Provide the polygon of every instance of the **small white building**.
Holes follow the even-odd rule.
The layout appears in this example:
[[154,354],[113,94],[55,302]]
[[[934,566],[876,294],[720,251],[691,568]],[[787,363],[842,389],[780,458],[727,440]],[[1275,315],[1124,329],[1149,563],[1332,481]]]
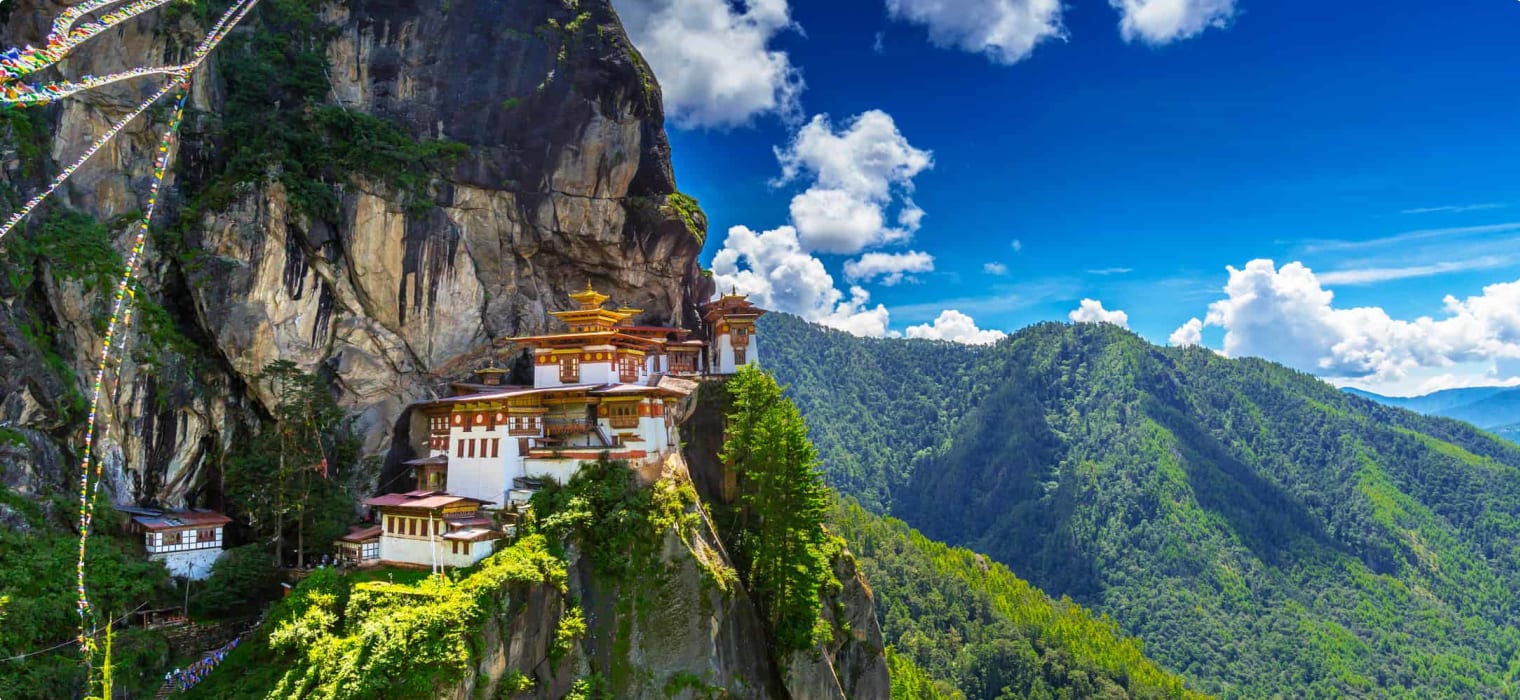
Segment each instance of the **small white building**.
[[362,567],[380,563],[380,539],[382,528],[378,525],[356,525],[350,527],[349,532],[335,540],[334,547],[339,562],[351,566]]
[[366,500],[364,504],[378,509],[380,526],[378,556],[380,563],[397,565],[459,567],[470,566],[493,553],[495,540],[502,539],[503,533],[495,528],[492,518],[480,512],[481,506],[490,505],[489,501],[432,491],[413,491],[399,494],[387,494]]
[[703,317],[710,330],[711,338],[709,347],[708,373],[719,375],[735,374],[743,366],[751,364],[759,365],[758,344],[755,340],[756,320],[766,312],[750,303],[745,295],[730,294],[724,295],[702,307]]
[[223,514],[207,510],[183,511],[141,511],[132,517],[130,529],[134,534],[142,534],[149,559],[164,562],[171,575],[197,581],[209,577],[213,563],[223,554],[223,527],[232,520]]

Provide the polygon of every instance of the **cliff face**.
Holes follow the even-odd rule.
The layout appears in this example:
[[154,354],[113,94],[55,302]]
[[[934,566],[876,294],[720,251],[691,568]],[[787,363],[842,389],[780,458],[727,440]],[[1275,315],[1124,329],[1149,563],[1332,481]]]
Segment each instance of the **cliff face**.
[[[445,140],[459,145],[457,158],[408,192],[372,173],[323,171],[317,182],[334,204],[329,213],[313,214],[277,167],[254,181],[239,182],[210,207],[201,195],[253,147],[226,138],[228,96],[246,65],[233,60],[237,40],[257,41],[264,5],[196,78],[176,174],[170,177],[158,229],[173,231],[177,251],[156,237],[141,278],[146,297],[166,312],[157,327],[136,326],[128,347],[141,350],[121,364],[102,412],[105,428],[99,449],[117,502],[205,502],[197,490],[271,399],[253,378],[272,361],[285,359],[333,378],[374,456],[386,449],[406,403],[433,395],[442,379],[469,369],[469,357],[494,338],[546,330],[547,311],[567,308],[566,294],[591,282],[619,303],[645,309],[645,322],[693,321],[693,306],[712,292],[696,262],[706,221],[670,196],[675,192],[658,86],[629,42],[607,1],[453,0],[440,6],[390,1],[344,0],[320,5],[314,39],[324,60],[322,107],[378,117],[418,141]],[[0,281],[0,424],[20,431],[28,444],[0,450],[4,484],[26,493],[61,486],[63,457],[78,452],[81,417],[76,405],[98,354],[108,293],[45,259],[19,260],[6,256],[7,271],[34,270],[33,280]],[[78,172],[56,201],[105,221],[142,207],[158,122],[143,118]],[[61,71],[69,76],[178,59],[200,31],[195,11],[171,18],[159,10],[81,52]],[[151,89],[144,83],[89,96],[46,111],[37,141],[55,161],[69,161]],[[16,0],[2,36],[10,44],[39,43],[57,2]],[[42,165],[28,161],[25,135],[9,123],[3,169],[8,187],[20,193],[37,191]],[[127,243],[119,225],[110,239],[119,252]],[[35,237],[44,211],[23,235]]]
[[[733,575],[733,566],[702,504],[689,505],[687,512],[699,516],[665,529],[658,558],[631,581],[615,581],[599,574],[588,558],[572,549],[568,565],[568,596],[583,608],[587,631],[568,655],[551,662],[548,650],[565,609],[565,596],[547,585],[515,593],[522,604],[503,607],[505,614],[488,622],[477,639],[482,658],[454,690],[452,697],[508,697],[499,687],[514,670],[533,680],[533,690],[510,697],[560,699],[577,678],[598,678],[602,690],[617,698],[723,698],[765,700],[883,700],[891,695],[883,642],[870,590],[847,550],[833,562],[843,588],[823,600],[823,617],[835,625],[835,640],[815,650],[794,653],[779,663],[768,653],[764,625],[751,599]],[[674,458],[666,471],[680,484],[687,481],[685,464]]]

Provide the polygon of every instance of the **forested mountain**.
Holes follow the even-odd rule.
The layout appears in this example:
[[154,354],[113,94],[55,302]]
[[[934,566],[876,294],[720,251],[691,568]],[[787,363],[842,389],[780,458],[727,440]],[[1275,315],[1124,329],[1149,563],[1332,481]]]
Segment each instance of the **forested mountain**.
[[[1183,681],[1145,657],[1139,641],[1125,638],[1112,620],[1098,618],[1069,600],[1055,600],[1017,577],[1004,566],[971,551],[931,541],[898,520],[880,517],[852,503],[839,503],[830,524],[849,544],[876,593],[878,613],[891,653],[911,661],[921,674],[893,672],[894,693],[911,698],[957,697],[994,699],[1075,697],[1122,698],[1202,697],[1184,688]],[[922,674],[924,688],[916,693],[895,693],[912,685],[913,676]]]
[[987,349],[956,348],[922,341],[858,340],[773,313],[761,326],[767,364],[801,405],[832,482],[849,494],[862,479],[886,477],[890,489],[863,489],[866,504],[889,511],[930,537],[986,553],[1052,595],[1069,595],[1143,638],[1149,655],[1207,692],[1227,697],[1503,697],[1520,691],[1520,633],[1514,625],[1520,588],[1520,448],[1461,423],[1414,414],[1350,395],[1305,374],[1259,360],[1230,360],[1202,348],[1160,348],[1114,326],[1041,324]]
[[1516,428],[1520,423],[1520,388],[1481,387],[1445,390],[1415,397],[1388,397],[1369,392],[1350,389],[1346,391],[1383,404],[1407,409],[1421,413],[1464,421],[1498,434],[1513,436]]

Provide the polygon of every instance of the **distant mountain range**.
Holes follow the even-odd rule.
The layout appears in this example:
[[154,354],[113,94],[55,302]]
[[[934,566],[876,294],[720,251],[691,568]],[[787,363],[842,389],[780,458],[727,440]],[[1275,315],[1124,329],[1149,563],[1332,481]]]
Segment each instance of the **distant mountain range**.
[[[1427,416],[1347,394],[1310,375],[1258,359],[1227,359],[1203,348],[1158,347],[1108,324],[1040,324],[994,345],[974,348],[941,341],[859,338],[776,313],[760,319],[766,362],[802,410],[830,482],[869,509],[901,519],[926,537],[982,553],[1055,598],[1066,595],[1143,639],[1145,655],[1183,676],[1194,689],[1224,698],[1520,698],[1520,485],[1520,446],[1459,421]],[[949,627],[984,653],[1014,638],[976,639],[966,623],[893,610],[900,595],[885,597],[886,640],[931,675],[958,683],[958,659],[921,640]],[[861,544],[867,575],[889,588],[888,556]],[[907,586],[908,599],[951,600],[942,593]],[[968,698],[997,698],[999,685],[983,682]]]
[[1520,387],[1484,387],[1443,390],[1416,397],[1390,397],[1347,387],[1346,392],[1386,405],[1406,409],[1427,415],[1451,418],[1462,421],[1513,440],[1520,441]]

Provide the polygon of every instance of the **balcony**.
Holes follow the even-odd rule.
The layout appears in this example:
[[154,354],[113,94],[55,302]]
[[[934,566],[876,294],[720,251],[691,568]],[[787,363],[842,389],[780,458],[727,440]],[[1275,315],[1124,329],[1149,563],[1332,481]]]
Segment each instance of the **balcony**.
[[559,436],[584,434],[594,432],[596,426],[594,421],[590,419],[545,419],[544,424],[544,435],[549,436]]

